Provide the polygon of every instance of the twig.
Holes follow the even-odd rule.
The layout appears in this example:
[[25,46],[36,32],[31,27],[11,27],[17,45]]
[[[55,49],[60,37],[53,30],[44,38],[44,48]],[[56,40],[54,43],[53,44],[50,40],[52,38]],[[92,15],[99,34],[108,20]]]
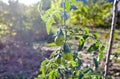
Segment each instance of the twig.
[[118,5],[118,0],[114,0],[113,9],[113,15],[112,19],[111,30],[110,35],[109,44],[108,48],[106,61],[105,68],[105,72],[104,76],[106,77],[108,73],[109,67],[110,56],[111,54],[113,42],[114,35],[116,23],[117,19]]

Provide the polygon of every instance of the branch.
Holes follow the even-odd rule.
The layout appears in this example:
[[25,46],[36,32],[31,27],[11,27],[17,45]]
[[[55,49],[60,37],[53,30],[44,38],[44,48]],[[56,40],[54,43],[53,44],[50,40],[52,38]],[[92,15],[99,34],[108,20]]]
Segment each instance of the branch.
[[106,61],[105,68],[105,72],[104,76],[106,77],[108,73],[109,67],[110,56],[111,54],[113,42],[114,34],[116,24],[117,20],[118,6],[118,0],[114,0],[113,9],[113,15],[112,19],[111,30],[110,35],[109,44],[108,48]]

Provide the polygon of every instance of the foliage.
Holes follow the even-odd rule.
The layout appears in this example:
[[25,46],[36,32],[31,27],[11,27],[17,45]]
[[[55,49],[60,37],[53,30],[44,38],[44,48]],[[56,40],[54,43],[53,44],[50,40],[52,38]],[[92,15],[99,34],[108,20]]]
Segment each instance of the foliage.
[[[90,33],[88,28],[84,28],[84,29],[77,27],[70,29],[69,30],[65,24],[66,22],[65,14],[66,16],[66,12],[76,13],[72,16],[77,16],[77,18],[81,17],[84,22],[82,25],[87,25],[88,22],[86,21],[90,20],[90,22],[94,24],[90,25],[89,23],[90,26],[95,25],[102,25],[103,23],[103,18],[105,22],[106,16],[102,15],[108,13],[107,16],[107,17],[111,15],[110,14],[109,12],[111,4],[107,3],[106,3],[101,7],[99,8],[98,4],[101,4],[101,2],[97,2],[95,3],[92,1],[90,1],[91,3],[87,5],[84,4],[80,2],[77,2],[74,0],[71,1],[65,0],[64,5],[63,4],[64,9],[61,8],[56,6],[56,8],[52,6],[51,8],[46,11],[44,15],[41,15],[42,19],[46,22],[47,29],[46,29],[49,34],[50,32],[51,26],[56,22],[56,20],[55,22],[56,17],[60,20],[63,20],[64,22],[59,24],[64,24],[64,26],[60,26],[55,36],[55,39],[53,43],[49,44],[49,46],[56,46],[59,48],[54,51],[53,52],[48,59],[46,58],[41,64],[40,73],[36,79],[89,79],[100,79],[104,77],[102,71],[99,70],[99,66],[102,60],[103,56],[103,52],[105,48],[100,41],[99,39],[98,41],[98,34],[92,34]],[[83,50],[86,51],[86,54],[92,54],[96,53],[98,54],[92,57],[93,61],[92,62],[94,66],[84,65],[85,61],[84,63],[82,59],[79,55],[83,53],[79,53],[80,51],[83,52]],[[74,42],[71,42],[73,38],[80,41],[77,44],[78,47],[77,48],[73,50],[72,47],[74,44]],[[71,3],[72,3],[77,6],[77,10],[74,10],[70,11]],[[61,19],[61,13],[64,13],[63,18],[64,19]],[[107,8],[107,10],[103,10],[103,8]],[[93,11],[90,11],[91,8],[93,8]],[[59,1],[61,2],[61,0],[59,0],[58,3],[59,4],[60,4]],[[97,12],[94,14],[93,16],[93,12]],[[92,41],[88,42],[90,41],[88,40],[94,40]],[[55,1],[57,0],[53,0],[53,2]],[[97,10],[96,8],[98,8],[98,12]],[[87,47],[86,49],[86,45],[87,43]],[[83,16],[85,19],[82,18]],[[87,16],[87,17],[84,16],[88,15]],[[57,3],[56,1],[55,3]],[[70,17],[71,19],[71,15]],[[87,62],[86,64],[88,64]],[[82,6],[79,6],[80,5]],[[101,13],[103,14],[100,14]],[[100,20],[97,20],[98,19]],[[96,20],[98,21],[95,21]]]
[[[0,22],[0,37],[1,39],[6,38],[24,41],[24,42],[33,43],[35,41],[45,40],[48,36],[48,35],[45,29],[47,29],[43,26],[45,26],[45,24],[42,20],[39,14],[39,13],[36,8],[37,8],[38,3],[33,5],[34,6],[27,6],[21,3],[18,2],[20,1],[13,0],[9,0],[8,4],[4,3],[1,0],[0,3],[0,8],[1,6],[0,13],[0,19],[1,17]],[[45,7],[44,9],[46,9]]]
[[110,22],[109,22],[111,19],[111,12],[110,12],[112,7],[112,3],[106,2],[103,0],[97,0],[95,3],[94,0],[88,0],[87,3],[89,4],[85,4],[82,2],[74,2],[73,5],[76,6],[77,9],[75,10],[70,11],[70,17],[67,22],[68,22],[69,25],[74,24],[85,26],[110,26]]
[[[57,48],[51,55],[49,59],[45,59],[41,64],[41,68],[40,69],[41,73],[39,74],[38,78],[35,79],[54,79],[58,78],[58,79],[60,78],[65,79],[63,78],[68,79],[81,79],[85,78],[94,79],[92,78],[97,79],[101,79],[103,76],[102,72],[99,71],[99,65],[103,57],[104,46],[101,43],[98,39],[97,35],[95,34],[93,34],[89,33],[89,30],[85,28],[85,30],[83,29],[81,33],[75,32],[77,30],[74,30],[74,34],[78,33],[79,35],[80,41],[79,39],[79,44],[77,48],[77,50],[72,50],[71,48],[73,44],[71,41],[71,45],[69,41],[70,40],[72,39],[66,38],[69,39],[69,40],[64,41],[64,44],[60,45],[55,45],[58,46],[58,50]],[[84,62],[83,62],[82,58],[79,57],[79,51],[83,51],[81,50],[86,50],[87,53],[91,53],[92,55],[95,51],[100,55],[92,57],[93,59],[93,61],[94,67],[93,67],[86,65],[85,67],[83,66]],[[94,43],[89,46],[90,47],[85,48],[85,43],[87,43],[89,39],[94,39]],[[71,31],[67,32],[70,33],[71,33]],[[71,37],[74,38],[74,37],[75,36]],[[59,42],[61,41],[56,41]],[[87,64],[89,64],[88,62]],[[73,32],[72,33],[73,35]]]
[[[60,13],[64,10],[61,8],[60,7],[61,0],[52,0],[51,3],[51,8],[50,8],[46,11],[45,11],[42,9],[44,0],[41,0],[39,6],[38,5],[39,9],[42,19],[46,24],[46,28],[48,35],[50,33],[51,27],[53,23],[57,23],[55,22],[59,23],[61,21],[61,17]],[[59,22],[57,22],[57,21],[58,21]]]
[[[63,25],[63,18],[68,21],[66,21],[66,22],[69,27],[72,26],[76,25],[77,23],[77,25],[86,26],[110,26],[111,14],[112,3],[108,2],[105,0],[97,0],[95,3],[94,0],[88,0],[86,5],[82,1],[70,0],[66,0],[65,5],[63,1],[62,3],[62,0],[51,0],[51,6],[48,10],[44,10],[42,9],[43,5],[42,2],[44,2],[44,0],[39,0],[41,1],[39,5],[39,9],[41,16],[43,20],[46,24],[46,29],[48,34],[49,34],[52,27],[50,27],[55,25],[59,27],[59,26]],[[64,14],[63,9],[64,6],[66,6],[65,9],[66,7],[65,11],[66,11]],[[100,5],[102,6],[99,6]],[[74,7],[76,8],[73,8]]]
[[[1,36],[6,35],[10,33],[10,27],[14,24],[8,19],[4,17],[9,15],[9,12],[7,11],[2,11],[4,12],[0,12],[1,13],[0,16],[1,20],[0,18],[0,37],[3,37]],[[7,21],[7,22],[6,23],[6,21]]]

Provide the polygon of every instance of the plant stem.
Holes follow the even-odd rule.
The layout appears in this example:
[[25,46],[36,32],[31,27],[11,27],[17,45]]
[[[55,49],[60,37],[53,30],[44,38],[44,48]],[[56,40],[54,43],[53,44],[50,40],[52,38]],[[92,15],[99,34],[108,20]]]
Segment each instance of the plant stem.
[[64,24],[64,28],[66,25],[66,20],[65,19],[66,13],[65,8],[66,10],[65,2],[66,4],[66,0],[64,2],[64,18],[63,16]]
[[63,21],[65,33],[65,44],[67,40],[67,30],[66,21],[66,17],[65,19],[66,15],[66,10],[65,12],[66,8],[66,5],[65,7],[66,1],[67,0],[64,0],[64,12],[63,10],[64,14]]
[[108,48],[106,61],[105,68],[105,72],[104,76],[106,77],[108,73],[109,67],[110,56],[111,54],[112,48],[114,37],[115,28],[117,20],[117,16],[118,6],[118,0],[114,0],[113,9],[113,15],[112,19],[111,30],[110,35],[109,44]]

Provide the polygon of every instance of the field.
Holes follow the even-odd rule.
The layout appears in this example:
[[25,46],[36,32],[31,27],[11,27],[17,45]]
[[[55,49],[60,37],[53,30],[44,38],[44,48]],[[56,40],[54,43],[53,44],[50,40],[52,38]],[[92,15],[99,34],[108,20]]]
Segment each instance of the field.
[[[0,79],[32,79],[37,76],[37,75],[39,72],[40,64],[45,58],[45,57],[49,58],[50,53],[55,49],[54,47],[50,47],[46,46],[45,41],[40,43],[33,47],[29,46],[30,45],[25,45],[23,41],[19,41],[19,40],[15,42],[13,41],[7,41],[4,48],[0,51]],[[118,35],[116,39],[115,37],[113,49],[111,57],[110,74],[118,79],[120,78],[120,73],[119,75],[120,69],[120,57],[119,59],[120,51],[120,37],[119,35],[120,33],[118,28],[116,31],[117,36]],[[102,42],[106,44],[106,51],[105,49],[104,53],[106,56],[107,48],[108,44],[109,36],[110,29],[104,29],[96,28],[92,28],[90,32],[99,33],[99,37]],[[82,55],[81,56],[85,63],[91,65],[91,56],[92,55],[88,54],[82,52],[78,52]],[[105,56],[104,58],[101,65],[100,69],[104,70]]]

